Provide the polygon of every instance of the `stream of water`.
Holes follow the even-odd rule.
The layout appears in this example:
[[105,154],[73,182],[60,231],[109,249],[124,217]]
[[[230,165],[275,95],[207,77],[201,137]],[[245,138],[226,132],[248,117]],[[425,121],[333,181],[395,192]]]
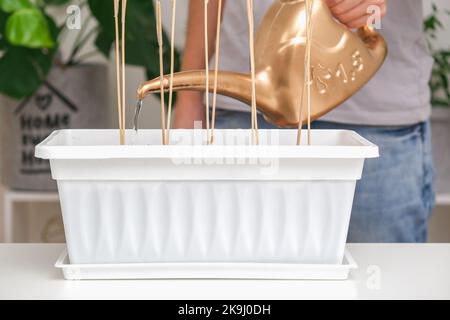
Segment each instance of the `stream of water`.
[[135,111],[134,120],[134,124],[133,129],[137,132],[139,129],[139,118],[140,114],[143,104],[143,100],[138,100],[136,104]]

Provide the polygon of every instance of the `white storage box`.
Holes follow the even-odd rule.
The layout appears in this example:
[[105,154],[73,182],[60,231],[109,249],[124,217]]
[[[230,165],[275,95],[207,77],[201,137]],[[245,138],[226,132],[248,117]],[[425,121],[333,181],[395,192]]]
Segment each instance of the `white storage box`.
[[206,134],[205,130],[172,130],[171,145],[161,147],[161,130],[127,131],[127,146],[118,146],[118,130],[64,130],[55,132],[35,148],[37,157],[50,160],[53,179],[57,180],[62,208],[69,258],[73,264],[98,263],[201,262],[232,262],[307,263],[340,264],[343,258],[356,181],[360,179],[365,158],[378,157],[378,148],[352,131],[319,130],[312,132],[313,146],[296,146],[297,130],[260,130],[260,145],[251,145],[251,130],[215,130],[216,144],[205,146]]

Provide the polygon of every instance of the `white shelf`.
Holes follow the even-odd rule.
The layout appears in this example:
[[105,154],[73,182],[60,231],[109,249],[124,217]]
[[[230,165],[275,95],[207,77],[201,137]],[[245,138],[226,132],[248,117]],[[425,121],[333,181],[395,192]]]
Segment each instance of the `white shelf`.
[[3,199],[4,231],[4,242],[9,243],[13,242],[14,206],[15,203],[48,203],[59,202],[59,197],[57,192],[43,192],[21,191],[5,189],[3,193]]
[[4,198],[10,201],[17,202],[59,202],[59,197],[57,192],[42,192],[22,191],[18,191],[6,190],[4,193]]
[[450,206],[450,193],[440,193],[442,194],[437,194],[436,199],[436,204],[439,206]]

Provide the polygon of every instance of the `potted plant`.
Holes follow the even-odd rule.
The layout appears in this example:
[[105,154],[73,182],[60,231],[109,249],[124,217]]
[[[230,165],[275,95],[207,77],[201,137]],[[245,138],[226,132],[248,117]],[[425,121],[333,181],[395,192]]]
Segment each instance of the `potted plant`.
[[[434,64],[430,81],[431,97],[432,107],[433,105],[431,120],[433,139],[433,153],[436,165],[437,176],[436,191],[442,193],[450,193],[450,162],[447,160],[450,159],[450,150],[449,146],[450,132],[450,49],[444,49],[436,48],[433,41],[437,38],[438,32],[445,29],[440,19],[440,13],[436,5],[433,4],[431,13],[425,20],[424,25],[425,31],[428,36],[429,47],[434,59]],[[445,12],[450,15],[450,11]]]
[[[99,0],[0,0],[0,85],[3,147],[2,156],[4,184],[11,188],[33,190],[55,190],[56,186],[50,176],[49,163],[34,157],[34,146],[55,129],[78,128],[105,128],[108,110],[116,110],[114,106],[108,107],[108,69],[105,63],[96,65],[85,61],[94,54],[102,54],[108,58],[111,53],[115,39],[113,1]],[[159,72],[155,14],[152,0],[129,0],[126,21],[127,25],[126,38],[127,55],[125,63],[144,67],[149,78],[155,77]],[[82,21],[80,30],[69,30],[66,23],[59,25],[48,13],[51,7],[71,4],[89,8],[90,16]],[[68,45],[66,39],[68,32],[78,32],[75,42],[71,47],[67,58],[62,57],[61,48]],[[95,46],[94,51],[83,54],[84,49],[93,39]],[[165,50],[165,59],[169,59],[170,50]],[[88,20],[95,20],[95,28]],[[164,33],[166,46],[169,41]]]

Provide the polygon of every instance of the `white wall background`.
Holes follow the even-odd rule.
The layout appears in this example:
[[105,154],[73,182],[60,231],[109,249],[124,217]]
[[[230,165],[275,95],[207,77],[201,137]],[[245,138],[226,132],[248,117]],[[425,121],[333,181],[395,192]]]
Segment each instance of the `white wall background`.
[[[450,15],[446,14],[444,10],[450,10],[450,0],[424,0],[424,15],[426,16],[431,13],[432,3],[435,3],[441,12],[441,19],[447,31],[445,32],[440,32],[438,38],[436,42],[437,47],[444,48],[450,48]],[[400,1],[398,0],[389,0],[392,1]]]

